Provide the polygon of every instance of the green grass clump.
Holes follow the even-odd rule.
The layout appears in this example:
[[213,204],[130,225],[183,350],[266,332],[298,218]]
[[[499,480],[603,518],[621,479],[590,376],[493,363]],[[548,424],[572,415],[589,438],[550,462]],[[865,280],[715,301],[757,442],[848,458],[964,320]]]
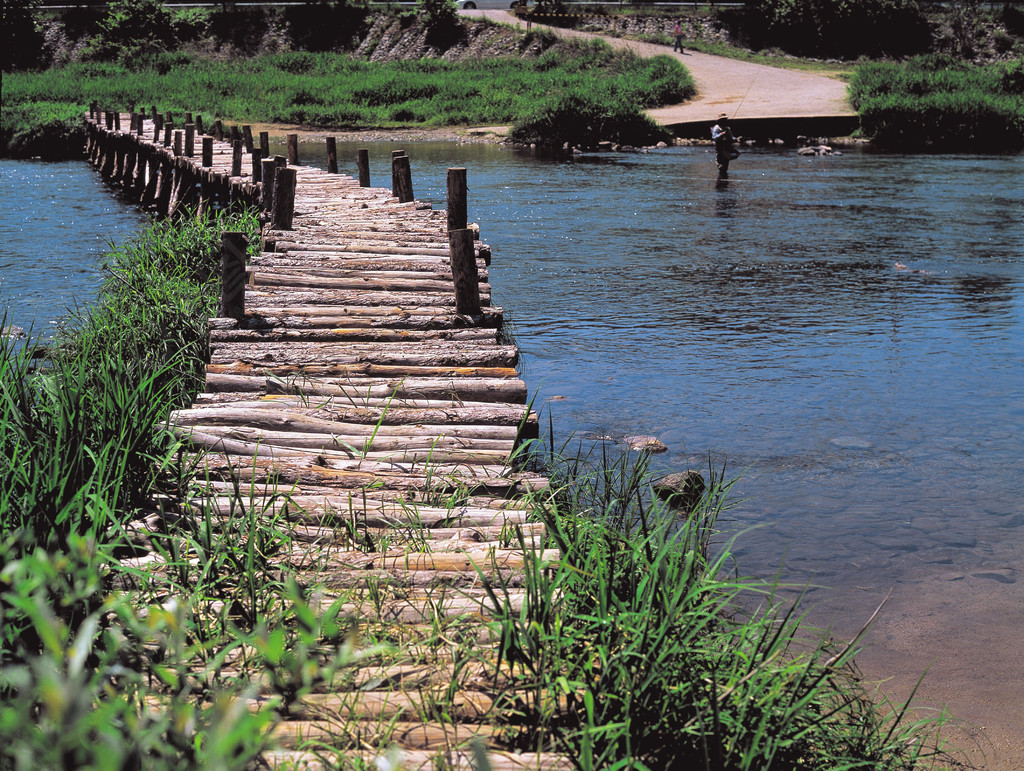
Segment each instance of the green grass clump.
[[499,625],[503,656],[523,692],[523,747],[565,750],[580,769],[821,769],[907,769],[927,767],[937,751],[936,725],[905,720],[905,709],[875,703],[861,688],[852,669],[853,647],[831,645],[819,631],[807,627],[792,606],[776,598],[776,585],[731,575],[729,549],[713,546],[716,519],[724,507],[730,484],[714,473],[701,502],[685,520],[651,500],[646,460],[605,462],[591,472],[577,458],[562,464],[559,484],[544,513],[549,534],[563,555],[557,564],[528,561],[525,606],[517,612],[497,589],[492,598],[503,619]]
[[984,152],[1002,152],[1024,148],[1024,61],[974,66],[943,55],[929,55],[903,63],[873,63],[859,66],[850,84],[850,98],[860,115],[862,132],[882,146],[897,149],[954,150]]

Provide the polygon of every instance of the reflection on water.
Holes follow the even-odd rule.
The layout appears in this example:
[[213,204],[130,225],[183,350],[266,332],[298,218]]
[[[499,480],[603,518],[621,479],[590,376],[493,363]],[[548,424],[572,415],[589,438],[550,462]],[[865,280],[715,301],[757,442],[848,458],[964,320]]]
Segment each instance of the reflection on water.
[[[785,557],[783,576],[834,587],[811,594],[821,605],[821,621],[855,631],[892,585],[898,588],[875,638],[889,654],[920,630],[928,630],[906,667],[918,675],[944,644],[926,619],[947,619],[949,628],[970,625],[978,641],[996,625],[1024,634],[1019,598],[1024,544],[1024,206],[1024,157],[849,155],[807,159],[788,151],[746,152],[720,182],[710,152],[686,148],[572,161],[541,160],[490,145],[408,144],[416,197],[444,206],[446,167],[467,166],[471,216],[495,252],[490,281],[515,325],[527,382],[563,437],[653,434],[671,448],[656,461],[668,470],[716,463],[742,475],[729,527],[759,527],[738,542],[741,571],[771,576]],[[372,184],[389,186],[391,144],[370,145]],[[1006,689],[1020,685],[1020,670],[1000,670],[1007,658],[985,669]],[[355,144],[338,143],[342,171],[355,173]],[[81,234],[47,256],[66,269],[68,243],[81,244]],[[304,161],[322,164],[321,149],[303,146]],[[105,200],[91,192],[81,202],[90,211]],[[979,674],[956,682],[966,694]],[[951,620],[952,582],[960,594]],[[994,601],[1014,610],[993,615]]]

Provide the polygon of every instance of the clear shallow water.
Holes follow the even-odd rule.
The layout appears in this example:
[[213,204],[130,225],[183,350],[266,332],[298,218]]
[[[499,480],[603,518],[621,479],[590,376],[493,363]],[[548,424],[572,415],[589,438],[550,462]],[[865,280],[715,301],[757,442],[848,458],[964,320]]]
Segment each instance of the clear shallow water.
[[[729,182],[717,183],[710,153],[680,147],[654,153],[549,161],[482,144],[408,143],[416,196],[444,207],[445,168],[467,166],[471,217],[495,252],[490,274],[497,300],[515,322],[526,381],[552,415],[559,438],[651,434],[670,447],[655,462],[667,470],[723,463],[740,478],[728,527],[748,531],[736,543],[740,572],[783,578],[828,587],[810,591],[813,619],[845,636],[855,633],[892,586],[893,597],[871,633],[865,667],[900,690],[931,666],[924,693],[969,719],[1013,733],[1024,724],[1021,706],[1024,622],[1024,294],[1024,157],[848,155],[805,159],[790,151],[750,152],[735,162]],[[82,284],[68,296],[81,300],[95,285],[95,264],[77,246],[116,237],[114,230],[83,237],[79,223],[92,225],[99,211],[118,207],[81,162],[27,187],[42,191],[36,203],[17,193],[31,244],[13,253],[9,242],[1,248],[5,293],[28,299],[16,320],[56,306],[46,285],[49,277],[79,276]],[[370,144],[372,184],[389,187],[391,144]],[[10,164],[3,162],[3,234],[11,229]],[[341,171],[355,173],[355,144],[338,143]],[[47,226],[36,219],[62,207],[82,216]],[[302,147],[304,162],[322,164],[321,147]],[[122,210],[129,231],[141,218]],[[54,165],[37,165],[40,175],[54,174]]]

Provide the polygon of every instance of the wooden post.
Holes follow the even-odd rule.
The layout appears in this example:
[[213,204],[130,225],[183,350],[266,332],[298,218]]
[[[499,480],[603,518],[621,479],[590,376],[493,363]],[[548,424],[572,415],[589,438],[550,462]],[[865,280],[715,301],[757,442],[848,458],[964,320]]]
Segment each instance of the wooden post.
[[259,132],[260,146],[260,154],[263,159],[270,157],[269,133],[265,131]]
[[261,210],[266,211],[271,211],[273,204],[273,191],[275,182],[276,172],[278,167],[276,161],[271,158],[265,158],[261,160],[261,191],[262,195],[260,205]]
[[95,120],[97,115],[98,107],[98,103],[95,99],[90,102],[90,119]]
[[137,125],[136,130],[137,136],[142,137],[144,132],[145,112],[139,112],[137,119]]
[[336,146],[336,137],[326,137],[327,169],[328,173],[337,174],[338,170]]
[[254,149],[253,134],[252,136],[251,126],[247,125],[242,125],[242,138],[244,142],[244,146],[247,153],[252,154]]
[[113,113],[110,111],[105,111],[104,116],[106,127],[108,131],[113,129]]
[[182,130],[175,130],[173,133],[173,152],[174,156],[178,157],[182,155],[182,146],[183,134]]
[[170,147],[173,128],[173,123],[165,122],[164,126],[164,130],[163,143],[164,147]]
[[151,105],[151,111],[150,116],[152,121],[156,122],[157,118],[161,117],[155,105]]
[[233,143],[233,142],[237,140],[241,140],[241,134],[238,126],[233,124],[230,128],[229,141]]
[[168,111],[165,114],[165,123],[169,123],[173,124],[174,121],[172,112]]
[[408,156],[403,155],[393,158],[393,174],[395,185],[393,192],[398,199],[400,203],[412,202],[414,198],[412,185],[410,161]]
[[250,154],[252,167],[251,172],[252,180],[254,183],[258,183],[262,181],[262,158],[261,158],[258,150]]
[[246,253],[248,245],[246,235],[240,232],[225,232],[222,236],[221,261],[221,295],[218,316],[225,318],[243,319],[245,312]]
[[277,168],[274,182],[272,228],[282,230],[291,230],[294,212],[294,201],[296,186],[296,170],[292,168]]
[[209,136],[202,136],[202,166],[208,168],[212,166],[213,154],[213,137]]
[[154,130],[153,143],[157,143],[160,139],[161,132],[162,132],[164,123],[162,115],[155,114],[153,119],[154,123]]
[[479,277],[474,248],[473,231],[467,228],[449,231],[450,259],[454,282],[457,314],[473,316],[480,315],[481,311],[479,288]]
[[195,122],[195,128],[197,135],[202,135],[205,133],[204,130],[202,116],[200,115],[196,115]]
[[137,130],[137,115],[133,112],[129,112],[129,132],[134,134]]
[[193,116],[191,112],[186,111],[185,116],[185,124],[187,124],[194,123],[193,118]]
[[120,117],[120,112],[114,112],[114,128],[117,132],[121,130]]
[[184,151],[186,156],[191,158],[195,156],[195,125],[192,123],[186,123],[184,128],[185,132],[185,136]]
[[234,139],[232,145],[233,145],[231,173],[230,176],[235,177],[241,177],[241,166],[243,147],[244,142],[240,139]]
[[214,138],[219,141],[223,141],[223,125],[221,120],[215,120],[214,125]]
[[359,183],[360,187],[370,187],[370,177],[368,151],[367,149],[359,149],[357,152],[357,163]]
[[447,215],[449,232],[467,228],[467,169],[460,167],[453,167],[447,169]]
[[298,156],[298,134],[287,134],[287,157],[289,165],[298,165],[299,161]]

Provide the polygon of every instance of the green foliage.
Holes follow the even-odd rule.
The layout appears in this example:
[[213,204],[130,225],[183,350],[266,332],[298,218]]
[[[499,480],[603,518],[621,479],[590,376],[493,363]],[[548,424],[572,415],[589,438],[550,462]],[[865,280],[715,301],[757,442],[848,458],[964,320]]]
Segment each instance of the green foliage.
[[748,0],[747,7],[752,17],[744,26],[754,48],[779,47],[792,54],[850,58],[866,55],[871,56],[912,54],[926,50],[929,42],[928,24],[913,0]]
[[75,99],[69,102],[42,99],[37,101],[13,102],[7,100],[7,87],[16,76],[12,74],[4,77],[5,98],[0,118],[0,154],[12,157],[27,157],[62,158],[79,156],[84,148],[85,135],[82,117],[87,107]]
[[113,0],[109,3],[107,16],[100,22],[98,33],[90,40],[85,57],[106,60],[116,60],[129,64],[154,53],[169,48],[174,42],[173,14],[159,0]]
[[859,112],[862,131],[883,146],[904,149],[968,150],[982,152],[1001,152],[1024,148],[1024,62],[971,65],[947,55],[937,54],[917,58],[904,63],[875,63],[859,66],[850,85],[851,101]]
[[514,124],[509,136],[513,141],[526,144],[534,143],[559,147],[566,143],[573,147],[593,148],[601,141],[610,141],[622,144],[646,145],[670,138],[669,134],[655,123],[633,104],[620,100],[615,101],[570,95],[552,97],[539,105],[534,112]]
[[2,32],[0,39],[3,48],[2,71],[7,72],[36,66],[40,63],[40,56],[43,46],[43,38],[37,15],[37,0],[4,0],[0,17],[0,25]]

